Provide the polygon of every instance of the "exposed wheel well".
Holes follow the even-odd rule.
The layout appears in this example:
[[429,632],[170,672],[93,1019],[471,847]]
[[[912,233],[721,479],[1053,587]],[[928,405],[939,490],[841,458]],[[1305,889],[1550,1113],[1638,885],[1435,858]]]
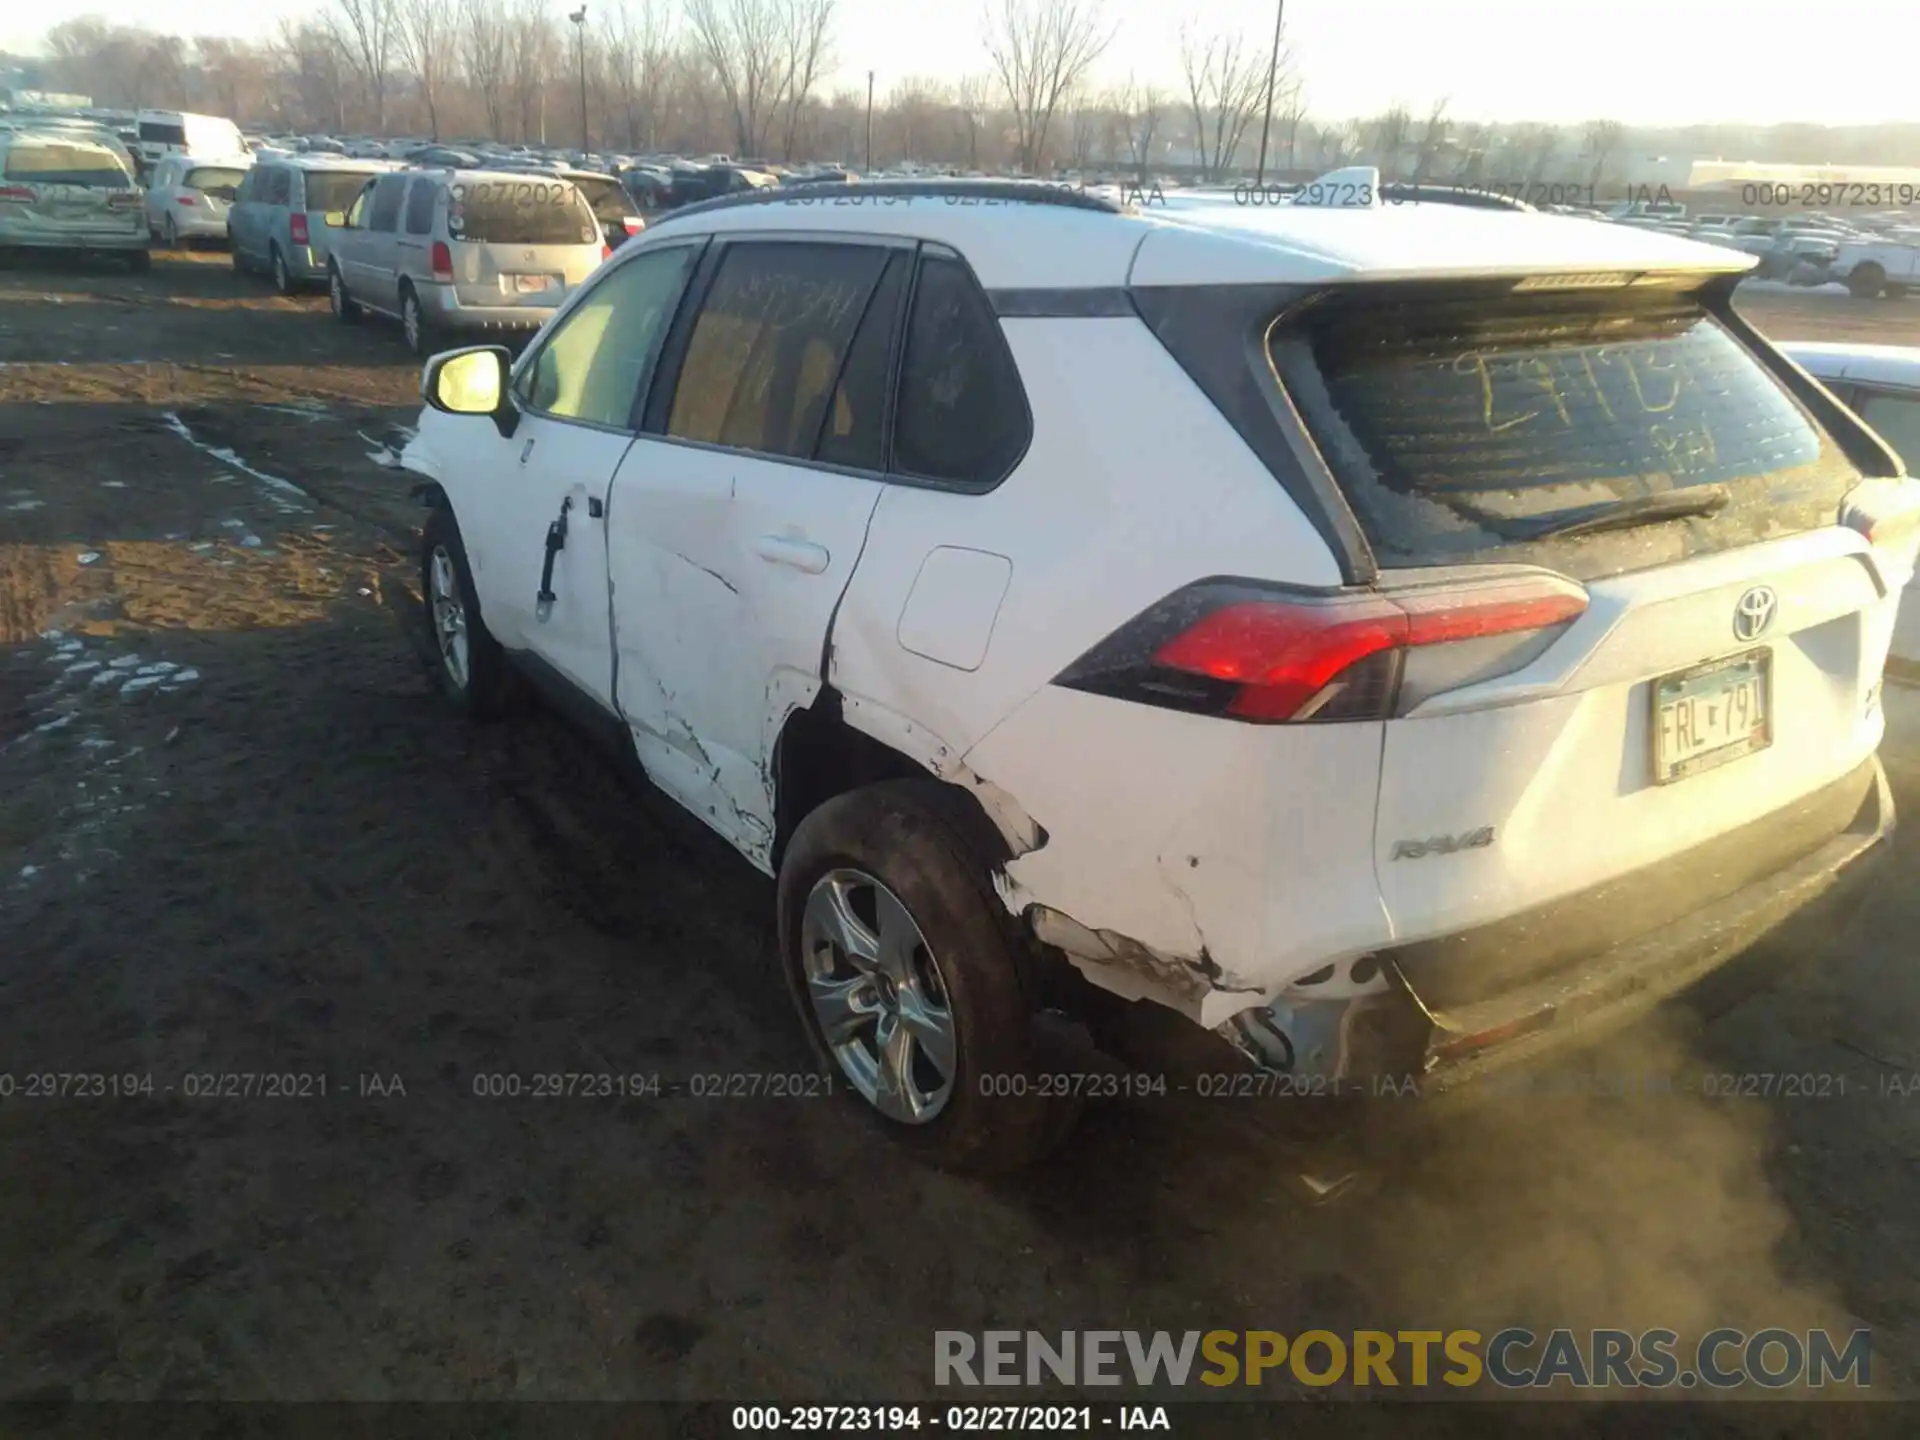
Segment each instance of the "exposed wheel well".
[[845,722],[840,695],[830,687],[823,690],[810,708],[793,712],[785,724],[774,752],[775,836],[770,862],[777,869],[795,830],[810,812],[834,796],[887,780],[921,780],[936,785],[952,799],[956,817],[961,818],[990,862],[998,865],[1011,858],[1012,850],[977,798],[965,787],[941,780],[919,762]]

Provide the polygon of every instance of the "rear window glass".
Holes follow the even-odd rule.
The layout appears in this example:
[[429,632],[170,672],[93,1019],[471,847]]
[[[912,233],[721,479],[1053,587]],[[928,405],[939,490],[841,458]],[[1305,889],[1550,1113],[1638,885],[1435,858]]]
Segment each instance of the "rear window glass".
[[[309,171],[305,176],[306,210],[314,212],[344,211],[351,205],[365,184],[377,172]],[[288,203],[284,196],[279,203]]]
[[139,123],[139,136],[142,141],[156,144],[176,146],[186,146],[186,137],[183,125],[143,121]]
[[129,173],[111,152],[88,147],[56,144],[13,145],[6,151],[5,179],[40,184],[62,184],[89,187],[125,187],[132,181]]
[[[1300,323],[1275,330],[1270,349],[1277,369],[1384,565],[1440,563],[1516,546],[1579,547],[1607,554],[1603,561],[1573,567],[1584,575],[1626,569],[1832,523],[1840,496],[1859,477],[1754,355],[1690,296],[1667,290],[1625,300],[1617,293],[1399,302],[1357,295],[1314,307]],[[1538,533],[1624,502],[1707,485],[1725,488],[1728,502],[1715,515],[1657,522],[1574,537]]]
[[201,167],[190,171],[185,177],[183,183],[186,187],[199,190],[209,195],[229,200],[233,199],[246,173],[243,169],[223,167]]
[[597,219],[570,182],[531,180],[456,181],[449,189],[448,229],[453,238],[480,243],[576,245],[599,243],[602,237]]

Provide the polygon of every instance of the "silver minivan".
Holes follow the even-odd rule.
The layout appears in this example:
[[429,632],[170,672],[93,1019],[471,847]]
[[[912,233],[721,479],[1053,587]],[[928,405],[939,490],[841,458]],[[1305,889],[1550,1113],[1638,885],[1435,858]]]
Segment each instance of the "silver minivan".
[[94,252],[124,254],[137,274],[150,269],[150,239],[142,194],[127,164],[110,144],[71,131],[0,131],[0,249],[31,248],[81,253]]
[[327,278],[334,315],[349,323],[365,308],[400,319],[411,349],[429,354],[449,332],[532,333],[610,254],[598,218],[577,187],[567,180],[521,173],[459,170],[410,170],[380,176],[366,186],[338,225]]
[[229,211],[227,227],[235,271],[268,273],[283,295],[325,280],[333,237],[327,218],[345,210],[370,179],[398,168],[387,161],[350,161],[338,156],[302,154],[260,159],[246,176]]

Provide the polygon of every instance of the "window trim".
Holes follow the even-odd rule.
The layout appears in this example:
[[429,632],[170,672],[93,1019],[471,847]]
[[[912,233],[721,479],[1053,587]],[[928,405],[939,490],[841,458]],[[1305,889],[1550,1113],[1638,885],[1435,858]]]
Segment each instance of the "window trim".
[[601,267],[589,284],[581,288],[541,331],[535,344],[529,345],[512,372],[508,389],[521,413],[549,422],[631,437],[640,433],[637,423],[648,394],[659,374],[666,343],[698,278],[703,256],[695,256],[669,322],[657,333],[649,349],[634,402],[630,404],[626,424],[617,425],[571,416],[560,416],[534,406],[521,395],[522,381],[530,381],[541,357],[581,305],[625,266],[639,263],[643,256],[679,249],[705,250],[707,236],[674,237],[632,252],[631,258]]
[[[884,463],[891,453],[896,406],[895,399],[900,355],[919,256],[917,247],[905,257],[906,273],[890,324],[885,367],[881,383],[881,456]],[[822,460],[820,454],[833,412],[833,401],[844,381],[855,343],[870,315],[888,271],[897,257],[889,255],[868,297],[828,394],[828,403],[822,414],[808,459],[817,464],[853,471],[861,468]]]

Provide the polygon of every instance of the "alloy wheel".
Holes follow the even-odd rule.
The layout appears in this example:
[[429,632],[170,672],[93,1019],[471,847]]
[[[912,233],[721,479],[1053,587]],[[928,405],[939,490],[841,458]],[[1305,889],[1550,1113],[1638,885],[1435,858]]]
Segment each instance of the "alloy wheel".
[[435,637],[447,676],[457,689],[465,691],[469,677],[469,650],[466,615],[457,571],[453,560],[445,545],[435,546],[430,562],[430,590],[431,612]]
[[823,876],[810,891],[801,919],[801,949],[805,986],[822,1035],[845,1077],[866,1100],[888,1118],[907,1124],[927,1124],[939,1115],[952,1096],[958,1058],[958,1035],[943,975],[920,928],[899,898],[875,877],[857,869],[836,869]]

